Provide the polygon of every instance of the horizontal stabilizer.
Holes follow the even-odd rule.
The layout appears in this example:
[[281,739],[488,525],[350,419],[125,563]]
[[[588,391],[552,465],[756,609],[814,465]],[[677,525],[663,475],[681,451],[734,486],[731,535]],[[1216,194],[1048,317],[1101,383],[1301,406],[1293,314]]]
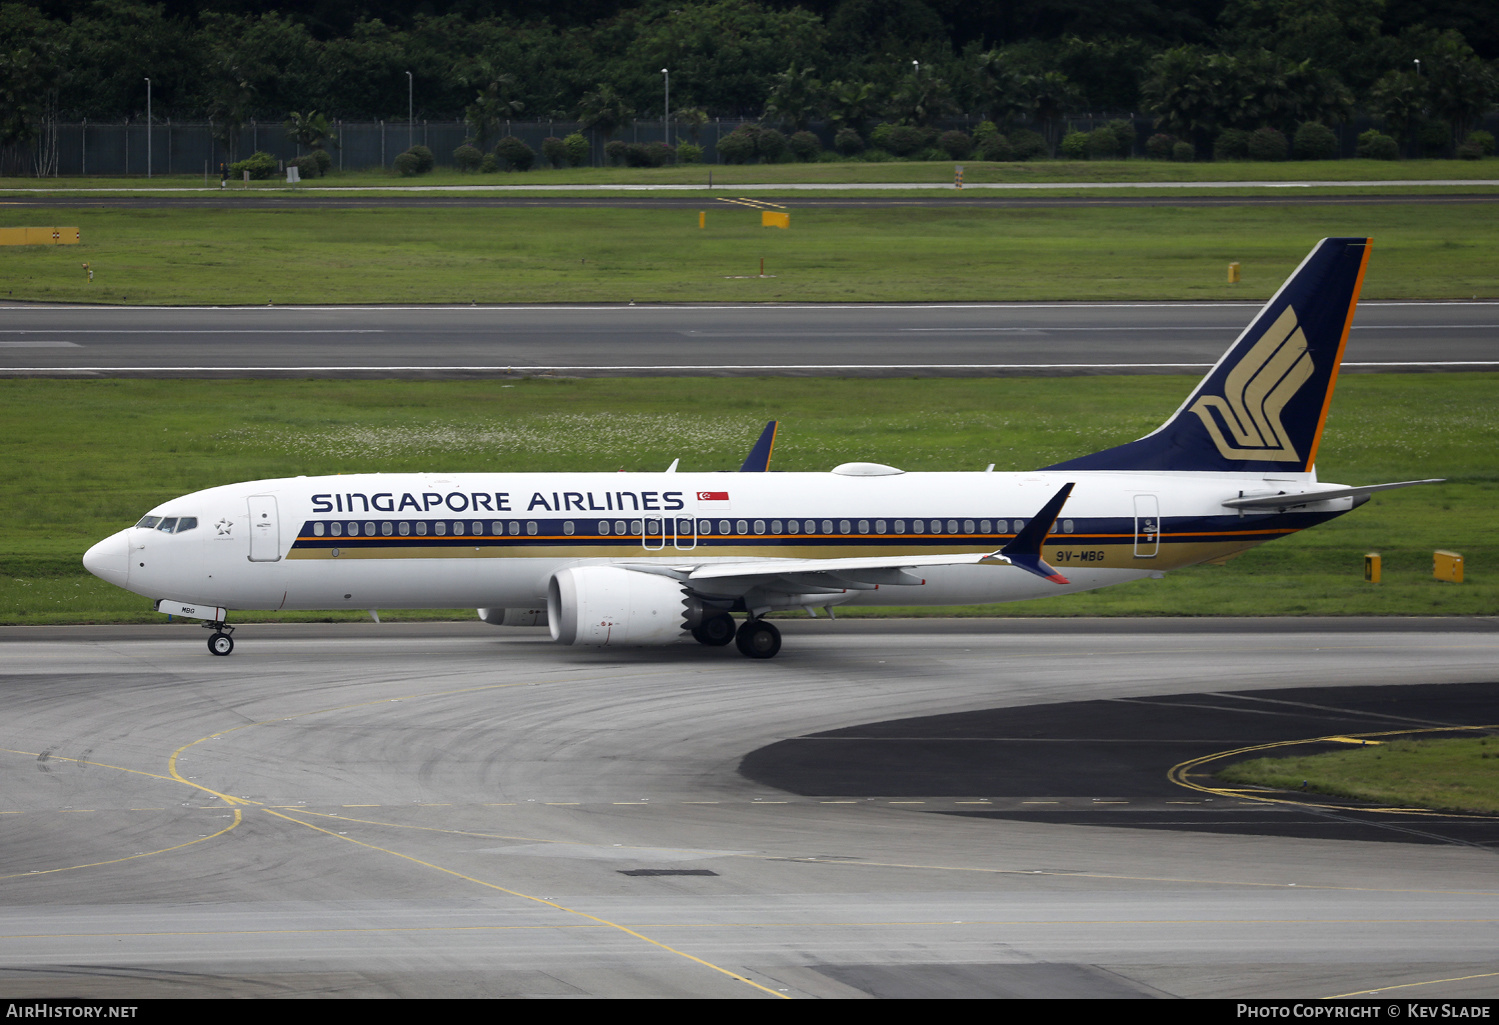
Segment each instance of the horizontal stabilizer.
[[1337,487],[1292,493],[1282,492],[1270,495],[1252,495],[1226,500],[1222,503],[1226,507],[1244,510],[1266,510],[1283,511],[1317,503],[1346,498],[1364,498],[1376,492],[1430,483],[1439,483],[1445,479],[1420,480],[1356,487]]

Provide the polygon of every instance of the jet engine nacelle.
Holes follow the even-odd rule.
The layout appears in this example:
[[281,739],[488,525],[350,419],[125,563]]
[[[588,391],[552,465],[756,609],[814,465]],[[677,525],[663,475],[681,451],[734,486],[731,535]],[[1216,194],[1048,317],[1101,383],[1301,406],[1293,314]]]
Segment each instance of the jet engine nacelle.
[[490,625],[520,627],[546,626],[548,622],[546,608],[481,608],[476,610],[479,619]]
[[688,627],[689,603],[683,584],[669,577],[603,565],[570,567],[553,574],[548,585],[547,620],[553,640],[568,644],[625,645],[663,644],[677,640]]

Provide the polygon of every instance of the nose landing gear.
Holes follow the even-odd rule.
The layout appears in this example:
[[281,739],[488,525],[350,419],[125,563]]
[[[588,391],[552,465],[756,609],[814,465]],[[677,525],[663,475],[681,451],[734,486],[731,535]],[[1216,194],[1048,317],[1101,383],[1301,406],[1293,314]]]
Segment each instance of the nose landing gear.
[[222,621],[203,623],[204,628],[215,630],[206,643],[210,653],[216,656],[228,656],[234,650],[234,642],[231,635],[235,631],[233,627]]

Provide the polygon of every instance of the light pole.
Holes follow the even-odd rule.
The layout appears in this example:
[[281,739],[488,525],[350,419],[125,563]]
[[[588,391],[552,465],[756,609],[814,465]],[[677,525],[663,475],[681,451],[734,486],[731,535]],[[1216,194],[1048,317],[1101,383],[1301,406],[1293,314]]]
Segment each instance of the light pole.
[[414,87],[413,73],[409,70],[405,72],[408,78],[408,149],[414,145],[414,107],[413,103]]
[[1421,70],[1421,61],[1418,59],[1412,59],[1415,66],[1416,73],[1419,77]]
[[661,71],[664,77],[664,101],[663,124],[663,138],[666,145],[670,146],[669,125],[669,70],[663,67]]
[[147,165],[148,179],[152,178],[152,137],[151,122],[152,118],[151,113],[151,81],[148,77],[144,79],[147,85],[148,110],[147,111],[147,131],[148,153]]

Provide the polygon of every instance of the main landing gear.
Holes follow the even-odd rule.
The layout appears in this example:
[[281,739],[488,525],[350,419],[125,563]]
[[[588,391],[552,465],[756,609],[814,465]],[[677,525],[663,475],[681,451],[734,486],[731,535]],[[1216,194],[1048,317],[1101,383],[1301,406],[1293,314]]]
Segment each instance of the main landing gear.
[[729,614],[721,613],[705,619],[700,625],[692,630],[693,637],[700,643],[709,646],[724,646],[733,641],[741,653],[750,658],[767,659],[775,656],[781,648],[781,636],[779,630],[767,620],[753,618],[748,619],[736,629],[733,618]]
[[234,650],[234,642],[231,635],[235,628],[221,621],[204,623],[203,627],[215,630],[206,643],[210,653],[216,656],[228,656]]

